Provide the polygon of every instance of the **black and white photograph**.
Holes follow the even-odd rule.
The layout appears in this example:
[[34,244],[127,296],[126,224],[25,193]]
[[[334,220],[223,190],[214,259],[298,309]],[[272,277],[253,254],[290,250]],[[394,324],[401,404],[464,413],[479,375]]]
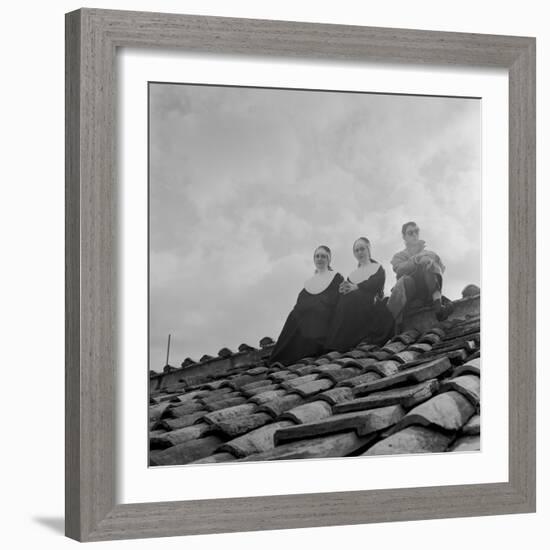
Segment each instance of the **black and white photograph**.
[[149,374],[149,467],[238,462],[356,457],[480,451],[481,135],[481,99],[474,97],[446,97],[341,91],[225,86],[150,81],[148,90],[149,218]]
[[30,2],[3,5],[3,168],[3,344],[7,391],[3,392],[6,425],[16,426],[17,437],[5,437],[2,538],[7,549],[73,550],[77,543],[109,543],[109,550],[171,550],[183,543],[186,550],[330,550],[359,544],[391,550],[462,550],[465,546],[514,550],[547,539],[550,522],[550,400],[546,399],[545,336],[550,330],[550,215],[550,154],[550,28],[545,3],[438,2],[434,0],[375,2],[136,0]]

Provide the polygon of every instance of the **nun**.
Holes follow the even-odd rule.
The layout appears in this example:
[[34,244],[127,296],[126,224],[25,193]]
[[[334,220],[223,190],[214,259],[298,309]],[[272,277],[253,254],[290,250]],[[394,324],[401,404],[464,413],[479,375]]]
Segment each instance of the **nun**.
[[379,345],[386,342],[393,332],[394,324],[393,317],[382,300],[383,296],[385,280],[385,269],[371,256],[371,242],[365,237],[360,237],[354,242],[353,253],[358,263],[357,268],[349,274],[348,278],[339,285],[339,298],[327,339],[326,350],[343,352],[348,351],[362,342],[372,344]]
[[339,297],[339,288],[343,280],[342,275],[334,271],[331,267],[331,250],[326,246],[322,245],[315,250],[313,258],[316,272],[304,283],[304,287],[299,294],[296,304],[287,319],[270,357],[270,364],[278,362],[284,365],[289,365],[297,362],[304,357],[317,356],[324,353],[327,335]]

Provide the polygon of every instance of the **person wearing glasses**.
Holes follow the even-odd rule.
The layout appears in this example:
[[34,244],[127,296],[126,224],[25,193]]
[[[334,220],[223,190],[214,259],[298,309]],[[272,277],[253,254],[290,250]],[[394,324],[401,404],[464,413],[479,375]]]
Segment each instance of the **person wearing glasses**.
[[357,268],[339,286],[339,299],[327,340],[327,350],[343,352],[348,351],[361,342],[376,344],[384,343],[391,334],[393,327],[393,319],[382,300],[385,281],[385,269],[371,256],[371,242],[365,237],[360,237],[353,243],[353,253],[358,263]]
[[314,258],[315,271],[312,277],[305,281],[304,287],[299,294],[296,304],[287,319],[270,357],[269,364],[278,362],[284,365],[290,365],[305,357],[313,357],[324,353],[327,335],[339,294],[339,287],[343,280],[342,275],[334,271],[331,266],[331,251],[327,246],[321,245],[314,252]]
[[442,278],[445,268],[439,256],[434,252],[427,249],[425,241],[419,238],[419,228],[415,222],[411,221],[402,225],[402,234],[405,245],[405,249],[393,256],[391,263],[397,279],[396,284],[392,290],[387,306],[398,325],[402,322],[403,311],[415,301],[418,305],[433,304],[437,320],[444,320],[450,314],[451,306],[442,306]]

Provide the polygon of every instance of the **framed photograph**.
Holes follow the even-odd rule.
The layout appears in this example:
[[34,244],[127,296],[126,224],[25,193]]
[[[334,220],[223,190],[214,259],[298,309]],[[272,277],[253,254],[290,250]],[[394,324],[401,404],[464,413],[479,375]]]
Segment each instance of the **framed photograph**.
[[530,38],[87,9],[67,14],[66,299],[66,534],[85,541],[527,512],[535,510],[535,43]]

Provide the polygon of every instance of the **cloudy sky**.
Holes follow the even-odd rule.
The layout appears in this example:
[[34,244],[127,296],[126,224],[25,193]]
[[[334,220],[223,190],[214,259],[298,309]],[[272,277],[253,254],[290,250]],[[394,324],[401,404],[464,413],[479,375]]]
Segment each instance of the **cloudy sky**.
[[480,283],[480,195],[481,189],[480,100],[470,99],[164,84],[150,84],[150,367],[160,371],[165,363],[167,334],[172,333],[171,365],[177,365],[188,356],[196,360],[206,353],[214,356],[223,346],[235,350],[243,342],[256,346],[263,336],[277,337],[303,283],[313,272],[312,250],[321,243],[332,248],[332,266],[345,276],[355,268],[351,245],[358,236],[368,236],[373,244],[373,256],[386,267],[386,294],[396,281],[389,262],[393,254],[404,247],[399,228],[407,220],[416,220],[429,249],[439,253],[447,267],[442,293],[455,300],[466,283]]

